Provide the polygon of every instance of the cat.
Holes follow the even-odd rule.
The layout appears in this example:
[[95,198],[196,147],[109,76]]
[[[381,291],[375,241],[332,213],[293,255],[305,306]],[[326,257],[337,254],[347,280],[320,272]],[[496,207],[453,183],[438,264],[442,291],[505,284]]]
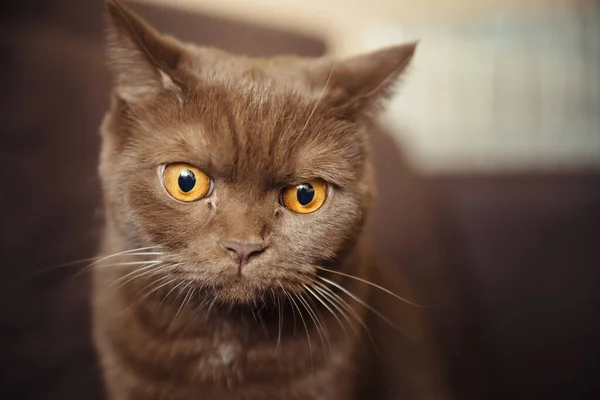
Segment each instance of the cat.
[[[405,44],[346,59],[279,57],[259,59],[231,55],[220,50],[196,47],[160,33],[118,1],[108,0],[108,62],[114,81],[112,102],[101,126],[102,144],[99,169],[106,217],[100,260],[95,264],[93,311],[94,340],[110,400],[265,399],[447,399],[443,377],[423,330],[405,328],[422,325],[419,306],[401,299],[397,293],[409,293],[393,269],[388,269],[372,255],[364,229],[376,191],[369,147],[369,130],[378,111],[414,54],[416,44]],[[372,283],[385,281],[385,287]]]

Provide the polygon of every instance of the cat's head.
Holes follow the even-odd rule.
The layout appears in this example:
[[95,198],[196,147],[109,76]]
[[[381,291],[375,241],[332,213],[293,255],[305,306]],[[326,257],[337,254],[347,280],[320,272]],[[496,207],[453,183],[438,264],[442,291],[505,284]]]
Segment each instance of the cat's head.
[[367,116],[381,102],[413,55],[414,45],[400,46],[345,60],[291,58],[255,59],[233,56],[219,51],[191,46],[161,35],[117,1],[107,1],[110,18],[108,57],[114,77],[113,104],[103,124],[103,145],[100,168],[110,224],[128,246],[160,246],[166,272],[209,292],[222,302],[247,302],[274,291],[298,291],[318,270],[314,267],[334,264],[351,252],[364,224],[374,191],[368,149]]

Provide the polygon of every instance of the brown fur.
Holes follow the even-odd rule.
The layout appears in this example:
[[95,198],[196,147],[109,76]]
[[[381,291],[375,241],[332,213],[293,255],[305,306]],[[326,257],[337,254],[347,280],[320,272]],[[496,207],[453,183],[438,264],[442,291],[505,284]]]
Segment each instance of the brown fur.
[[[317,291],[319,276],[337,283],[374,306],[379,303],[371,286],[317,268],[322,267],[371,280],[380,275],[361,233],[375,192],[367,142],[370,116],[411,58],[415,45],[401,46],[346,60],[282,58],[251,59],[187,45],[161,35],[115,0],[106,2],[110,17],[108,57],[115,80],[114,100],[102,126],[103,145],[100,168],[107,219],[103,255],[149,246],[158,246],[160,265],[144,274],[138,265],[114,265],[116,258],[107,259],[96,266],[94,315],[95,339],[111,399],[353,399],[365,394],[390,399],[406,394],[416,399],[426,374],[411,379],[420,368],[412,344],[397,332],[378,333],[381,323],[338,288],[330,288],[355,308],[349,324],[331,303],[321,304],[305,286]],[[170,197],[160,182],[159,167],[174,162],[186,162],[201,169],[214,179],[214,194],[198,202],[183,204]],[[329,183],[329,196],[323,207],[311,215],[295,214],[278,204],[282,187],[319,177]],[[225,239],[260,241],[267,249],[240,271],[218,242]],[[407,373],[385,382],[392,369],[385,360],[406,358]],[[371,339],[382,354],[402,346],[404,355],[374,354]],[[117,262],[141,261],[139,256],[123,256]],[[428,398],[440,398],[436,390],[426,390]],[[385,337],[396,343],[386,348]],[[303,301],[315,311],[305,310]]]

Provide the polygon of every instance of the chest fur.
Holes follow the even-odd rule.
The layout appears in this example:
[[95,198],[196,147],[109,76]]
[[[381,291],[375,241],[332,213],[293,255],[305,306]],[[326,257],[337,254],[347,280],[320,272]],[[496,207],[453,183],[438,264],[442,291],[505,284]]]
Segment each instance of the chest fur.
[[326,337],[322,338],[316,331],[299,329],[280,336],[266,330],[259,333],[236,322],[212,321],[213,326],[198,326],[199,332],[192,332],[189,327],[191,317],[184,312],[170,327],[168,336],[162,329],[157,329],[144,323],[144,319],[133,313],[123,314],[113,313],[110,319],[98,324],[96,335],[101,358],[109,383],[120,396],[113,399],[163,399],[167,400],[208,399],[214,400],[225,399],[348,399],[351,388],[349,384],[358,366],[353,353],[354,344],[350,337],[344,335],[332,326]]

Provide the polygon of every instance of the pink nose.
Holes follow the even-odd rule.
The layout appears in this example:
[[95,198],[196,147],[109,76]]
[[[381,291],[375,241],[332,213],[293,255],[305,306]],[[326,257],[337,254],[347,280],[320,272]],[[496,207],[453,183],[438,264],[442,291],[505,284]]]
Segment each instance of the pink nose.
[[219,243],[239,266],[241,268],[250,261],[250,259],[260,255],[264,251],[265,247],[263,243],[233,239],[228,240],[223,240]]

